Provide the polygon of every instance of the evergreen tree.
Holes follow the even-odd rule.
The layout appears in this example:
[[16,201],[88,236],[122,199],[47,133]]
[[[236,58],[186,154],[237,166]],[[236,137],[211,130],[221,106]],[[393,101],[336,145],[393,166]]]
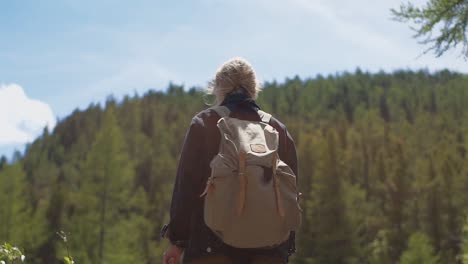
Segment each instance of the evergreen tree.
[[468,18],[468,6],[466,0],[430,0],[422,7],[417,7],[411,3],[402,4],[398,10],[391,9],[395,19],[402,22],[413,22],[416,26],[412,28],[416,31],[415,38],[421,38],[421,44],[431,45],[424,53],[434,51],[437,57],[441,56],[447,51],[460,45],[463,47],[462,54],[465,58],[468,57],[468,41],[466,35],[466,30]]
[[125,142],[116,118],[114,108],[110,107],[106,110],[103,120],[103,124],[96,137],[95,141],[87,155],[82,182],[81,201],[77,204],[76,229],[72,238],[76,239],[75,244],[86,256],[77,256],[77,261],[84,263],[121,263],[138,262],[138,257],[134,252],[130,252],[129,244],[135,243],[135,237],[126,236],[126,223],[129,217],[128,207],[132,189],[133,167],[126,151]]
[[[299,160],[299,188],[304,194],[301,204],[304,209],[303,225],[297,234],[297,252],[291,263],[396,263],[401,259],[409,234],[424,231],[441,263],[456,263],[462,254],[463,228],[468,207],[468,168],[467,164],[468,100],[466,75],[445,71],[431,73],[427,71],[396,71],[391,74],[382,72],[371,74],[358,69],[355,74],[345,73],[304,80],[294,78],[266,84],[257,102],[261,107],[286,124],[296,143]],[[159,229],[167,222],[174,175],[187,124],[195,114],[204,109],[202,92],[195,89],[185,92],[182,86],[171,85],[168,91],[150,91],[141,96],[126,97],[122,102],[111,98],[104,106],[92,103],[86,110],[77,110],[59,122],[52,132],[47,130],[27,147],[24,156],[19,153],[10,161],[0,160],[0,240],[5,238],[24,249],[29,263],[59,263],[66,251],[55,232],[62,230],[67,234],[71,253],[77,263],[160,263],[161,255],[168,243],[159,239]]]
[[27,188],[25,176],[20,163],[18,163],[11,165],[6,165],[0,174],[0,237],[4,242],[10,242],[16,245],[25,245],[28,240],[28,230],[25,230],[29,223],[28,223],[31,212],[31,210],[28,205],[28,200],[26,195],[27,191]]
[[[332,130],[327,133],[327,139],[326,146],[320,158],[320,163],[315,183],[313,184],[307,210],[311,213],[310,220],[314,241],[312,245],[313,261],[310,263],[320,263],[341,264],[350,263],[350,259],[353,253],[351,243],[351,234],[344,199],[341,168],[339,160],[335,134]],[[333,247],[332,251],[328,250]]]

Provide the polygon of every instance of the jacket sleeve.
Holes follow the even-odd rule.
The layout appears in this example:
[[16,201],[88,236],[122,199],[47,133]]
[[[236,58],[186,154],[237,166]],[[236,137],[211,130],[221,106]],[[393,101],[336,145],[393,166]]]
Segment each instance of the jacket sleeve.
[[[294,141],[292,137],[285,127],[284,132],[282,138],[280,138],[281,144],[280,142],[279,153],[280,159],[288,165],[292,170],[296,176],[296,182],[298,185],[298,164],[296,148]],[[296,242],[295,244],[296,233],[293,231],[291,231],[288,243],[288,256],[296,252]]]
[[168,230],[166,235],[172,244],[185,247],[190,235],[190,221],[192,213],[193,204],[197,196],[196,191],[200,181],[200,167],[199,156],[202,152],[203,141],[203,128],[202,123],[198,117],[194,117],[186,134],[182,148],[179,160],[174,186],[170,210],[170,221],[168,225]]
[[296,176],[296,182],[298,179],[298,164],[296,148],[295,143],[292,137],[285,127],[284,131],[282,140],[283,142],[284,143],[280,145],[279,153],[280,159],[288,165],[292,170]]

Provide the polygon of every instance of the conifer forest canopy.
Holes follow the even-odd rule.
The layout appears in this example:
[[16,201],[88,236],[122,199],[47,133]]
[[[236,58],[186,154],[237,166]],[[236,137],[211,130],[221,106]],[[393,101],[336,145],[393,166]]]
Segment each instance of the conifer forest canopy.
[[[299,160],[299,185],[302,193],[303,223],[297,239],[298,251],[291,263],[367,263],[371,264],[416,263],[465,263],[468,246],[468,223],[466,217],[468,210],[468,76],[444,70],[433,73],[425,71],[396,71],[392,73],[367,73],[358,69],[354,72],[303,79],[296,77],[284,81],[266,83],[258,99],[259,106],[286,124],[296,143]],[[67,250],[57,233],[62,230],[67,234],[69,250],[76,263],[160,263],[162,253],[169,244],[159,238],[159,229],[167,222],[172,189],[181,145],[192,116],[205,108],[203,92],[171,84],[166,91],[150,91],[141,96],[128,96],[120,100],[109,98],[105,105],[91,104],[86,110],[77,110],[57,124],[53,131],[44,130],[41,136],[28,146],[24,155],[18,153],[11,162],[3,158],[0,164],[0,240],[19,246],[26,256],[27,263],[59,264]]]

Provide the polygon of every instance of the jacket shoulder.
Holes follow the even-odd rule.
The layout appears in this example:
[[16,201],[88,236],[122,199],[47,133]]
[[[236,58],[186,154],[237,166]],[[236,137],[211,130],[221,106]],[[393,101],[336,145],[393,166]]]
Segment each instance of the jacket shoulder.
[[192,124],[196,124],[198,125],[205,126],[208,124],[213,123],[217,124],[216,123],[219,118],[219,116],[213,109],[209,108],[207,108],[195,114],[192,118]]

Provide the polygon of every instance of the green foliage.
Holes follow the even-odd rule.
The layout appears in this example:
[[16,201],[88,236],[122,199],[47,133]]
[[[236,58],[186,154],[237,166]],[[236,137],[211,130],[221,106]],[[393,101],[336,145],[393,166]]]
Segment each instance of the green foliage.
[[0,245],[0,263],[2,264],[6,264],[23,263],[25,259],[25,257],[23,254],[18,248],[11,245],[7,243],[2,244],[4,245]]
[[23,223],[27,222],[30,215],[30,208],[28,208],[28,201],[25,195],[27,192],[25,175],[20,163],[12,165],[6,165],[0,173],[0,201],[2,201],[0,208],[0,233],[0,237],[5,240],[13,242],[15,244],[19,244],[24,245],[27,239],[26,231],[23,226],[16,225],[17,222]]
[[[31,205],[30,186],[21,162],[13,164],[5,164],[0,172],[0,239],[27,249],[28,254],[30,249],[36,248],[44,242],[44,232],[43,220],[38,217],[39,212],[34,212],[33,206]],[[33,264],[35,257],[28,257],[28,260]]]
[[402,4],[398,10],[394,9],[391,10],[394,16],[397,21],[414,23],[416,25],[412,28],[416,31],[415,37],[422,39],[419,43],[431,45],[424,53],[434,51],[437,57],[442,55],[451,48],[455,48],[460,45],[463,47],[461,55],[468,59],[468,42],[466,34],[466,30],[468,23],[468,1],[464,0],[430,0],[422,7],[416,7],[413,3]]
[[388,238],[388,232],[385,231],[387,230],[380,230],[377,235],[375,239],[371,242],[370,247],[370,252],[369,263],[372,264],[391,264],[392,262],[390,254],[390,246]]
[[66,233],[63,231],[59,231],[61,232],[57,232],[57,234],[62,240],[66,248],[67,254],[63,259],[65,264],[74,264],[74,261],[72,257],[71,256],[68,244],[68,239]]
[[310,198],[307,202],[307,219],[311,225],[311,232],[315,238],[313,243],[314,255],[309,257],[314,260],[310,263],[349,263],[349,260],[352,255],[351,235],[345,202],[341,177],[343,177],[343,169],[339,162],[339,155],[337,147],[336,136],[333,132],[328,132],[326,138],[327,140],[321,148],[321,156],[318,162],[317,174],[325,177],[316,178],[315,182],[312,186],[310,193]]
[[429,239],[424,233],[415,233],[410,236],[408,243],[408,248],[403,253],[400,260],[399,264],[422,264],[420,263],[429,264],[436,264],[440,263],[439,257],[432,252],[434,251]]
[[[71,220],[69,229],[74,233],[72,243],[79,248],[75,252],[86,252],[86,255],[76,255],[77,262],[84,263],[86,259],[93,263],[137,263],[142,262],[137,258],[141,255],[130,245],[138,243],[139,237],[135,236],[129,237],[125,235],[131,232],[136,232],[135,228],[130,228],[131,218],[137,216],[138,211],[130,215],[130,200],[133,196],[132,189],[134,174],[134,167],[128,155],[123,135],[116,119],[114,106],[110,105],[102,117],[103,126],[98,130],[96,137],[84,161],[83,173],[80,179],[83,191],[76,193],[77,199],[82,202],[76,204],[76,214]],[[119,251],[113,251],[115,247],[119,247]],[[81,222],[86,218],[86,223]]]
[[[409,237],[416,232],[424,232],[433,255],[437,254],[440,263],[455,263],[467,250],[461,243],[464,239],[465,213],[468,209],[468,155],[468,101],[468,76],[446,71],[433,73],[404,71],[371,74],[359,70],[355,72],[303,80],[297,77],[281,83],[266,83],[258,101],[260,106],[286,124],[296,143],[299,160],[299,188],[304,195],[301,205],[304,211],[303,224],[297,235],[297,251],[291,263],[349,263],[396,264],[409,249],[415,255],[415,246],[405,248]],[[185,93],[182,87],[172,85],[167,92],[151,91],[142,96],[125,97],[120,103],[110,98],[105,106],[93,105],[82,111],[76,111],[58,123],[53,131],[44,130],[43,134],[28,146],[24,157],[17,156],[14,162],[0,162],[0,238],[24,248],[28,263],[57,264],[72,261],[82,264],[95,263],[159,263],[167,242],[159,239],[159,229],[167,222],[172,188],[182,141],[192,116],[207,107],[203,103],[203,94],[195,89]],[[67,244],[62,244],[55,233],[60,230],[67,230]]]
[[70,258],[67,256],[65,256],[64,259],[64,263],[67,264],[74,264],[74,261]]

